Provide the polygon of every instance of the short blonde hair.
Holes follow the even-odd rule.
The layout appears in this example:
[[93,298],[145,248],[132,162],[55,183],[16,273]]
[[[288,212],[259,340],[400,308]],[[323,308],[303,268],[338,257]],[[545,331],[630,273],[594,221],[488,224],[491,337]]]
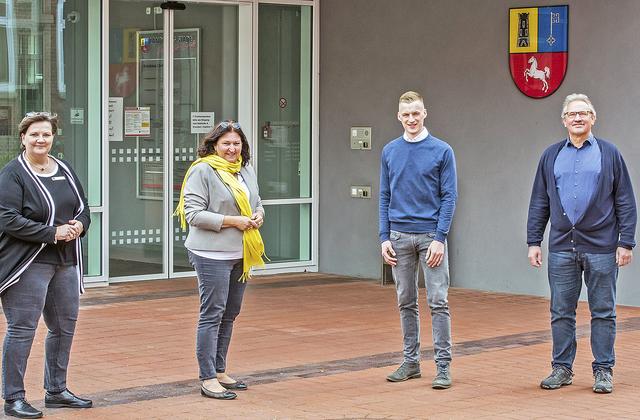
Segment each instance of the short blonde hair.
[[401,95],[399,99],[399,103],[410,103],[418,101],[422,103],[424,106],[424,101],[422,96],[418,93],[414,91],[407,91]]
[[565,98],[562,109],[561,118],[563,118],[570,103],[577,101],[581,101],[585,103],[588,107],[592,113],[595,118],[596,116],[596,112],[594,107],[587,95],[578,93],[572,93]]

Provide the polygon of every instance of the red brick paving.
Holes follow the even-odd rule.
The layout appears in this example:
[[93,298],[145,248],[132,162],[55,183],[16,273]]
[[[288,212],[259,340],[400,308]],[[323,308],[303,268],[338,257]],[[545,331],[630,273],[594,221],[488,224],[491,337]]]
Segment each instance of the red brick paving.
[[[591,358],[588,336],[579,340],[574,384],[556,391],[544,391],[537,384],[549,371],[550,342],[546,338],[538,344],[515,343],[511,346],[483,347],[481,343],[516,334],[531,334],[544,338],[549,328],[548,299],[456,289],[450,291],[454,343],[470,351],[455,358],[452,367],[454,386],[448,390],[431,390],[430,384],[434,369],[431,360],[422,360],[423,378],[402,383],[388,383],[384,377],[400,363],[401,335],[394,288],[367,281],[340,282],[339,276],[310,274],[254,278],[246,295],[242,313],[237,321],[229,357],[229,374],[259,378],[263,371],[300,369],[311,365],[395,353],[399,356],[386,367],[366,367],[340,373],[317,372],[310,378],[296,378],[283,373],[282,378],[252,385],[234,401],[217,401],[201,397],[197,385],[197,366],[194,353],[198,300],[193,279],[188,279],[121,284],[102,289],[89,289],[83,299],[69,375],[69,387],[78,394],[96,396],[97,407],[83,411],[44,409],[49,418],[138,419],[254,418],[259,419],[328,419],[361,418],[375,419],[524,418],[640,418],[640,353],[638,349],[640,330],[632,326],[618,333],[614,394],[600,395],[592,393]],[[42,374],[45,327],[41,323],[26,374],[27,399],[43,409]],[[424,294],[421,299],[423,348],[431,347],[430,327]],[[619,307],[619,321],[640,317],[640,308]],[[580,304],[578,325],[589,325],[586,305]],[[109,400],[127,391],[134,394],[125,404]],[[477,339],[481,345],[470,350],[464,344]],[[136,391],[147,400],[135,401]]]

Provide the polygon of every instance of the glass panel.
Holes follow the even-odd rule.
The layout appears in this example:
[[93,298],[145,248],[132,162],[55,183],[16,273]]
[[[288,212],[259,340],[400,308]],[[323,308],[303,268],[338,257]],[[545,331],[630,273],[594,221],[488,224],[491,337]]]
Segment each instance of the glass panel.
[[310,231],[311,223],[311,204],[287,204],[283,205],[271,205],[265,206],[265,222],[260,231],[263,237],[265,244],[265,250],[266,254],[272,263],[294,261],[306,261],[310,260],[311,250],[311,235]]
[[[89,34],[89,28],[100,28],[101,0],[0,0],[0,168],[16,156],[21,148],[16,127],[27,111],[48,111],[57,113],[59,117],[59,128],[50,153],[69,162],[78,175],[92,206],[100,204],[101,179],[100,158],[101,137],[100,130],[100,31],[93,30]],[[86,250],[89,261],[100,256],[100,247],[88,246]],[[99,241],[100,231],[99,225],[96,231],[92,228],[90,235]]]
[[[102,206],[102,145],[102,129],[101,118],[94,118],[94,116],[100,116],[102,112],[102,90],[97,88],[102,85],[102,62],[101,31],[93,30],[88,33],[88,46],[87,68],[88,80],[87,84],[89,88],[87,94],[87,114],[92,118],[86,118],[87,129],[94,137],[87,141],[88,164],[87,173],[87,197],[90,206]],[[88,4],[88,27],[95,28],[102,28],[101,17],[101,0],[91,0]]]
[[[184,11],[176,11],[174,15],[174,109],[173,148],[173,209],[177,205],[181,185],[185,174],[192,161],[196,159],[199,140],[209,131],[213,123],[225,119],[238,120],[238,69],[239,7],[235,5],[188,4]],[[180,229],[177,218],[174,218],[174,233],[173,237],[174,253],[173,272],[194,271],[188,261],[184,242],[187,233]],[[249,21],[245,30],[250,30]]]
[[109,99],[111,111],[109,133],[109,160],[110,216],[109,237],[110,251],[109,276],[114,277],[163,273],[163,247],[166,242],[164,228],[165,208],[163,202],[164,189],[163,150],[163,111],[162,107],[163,89],[163,17],[160,2],[111,0],[109,15]]
[[99,276],[102,274],[101,259],[101,246],[102,218],[100,213],[91,213],[91,224],[90,229],[82,239],[83,259],[83,264],[85,272],[85,276]]
[[301,6],[260,4],[259,8],[258,95],[258,119],[259,123],[258,140],[258,165],[261,196],[264,199],[309,198],[311,189],[311,40],[312,23],[310,6]]
[[[261,196],[264,200],[275,199],[282,200],[311,197],[311,178],[312,162],[311,158],[312,60],[312,6],[260,4],[259,8],[258,93],[258,174]],[[311,204],[279,204],[266,206],[265,226],[261,229],[265,243],[267,255],[272,262],[307,261],[311,259]]]
[[0,23],[0,83],[4,84],[9,83],[9,63],[10,61],[9,56],[7,34],[7,28]]
[[[0,138],[2,152],[1,165],[12,159],[19,150],[19,143],[15,134],[17,124],[26,112],[44,110],[58,113],[60,127],[51,153],[70,162],[88,191],[88,143],[93,142],[100,144],[100,131],[89,133],[87,122],[88,91],[100,91],[99,85],[88,86],[89,51],[88,14],[90,7],[99,7],[99,0],[40,0],[40,8],[24,1],[18,4],[12,1],[4,2],[7,7],[6,18],[0,18],[0,56],[5,58],[0,60],[0,132],[6,132],[8,125],[11,138]],[[91,64],[93,69],[99,68],[99,61]],[[70,15],[78,18],[64,20]],[[95,118],[99,125],[99,113]]]

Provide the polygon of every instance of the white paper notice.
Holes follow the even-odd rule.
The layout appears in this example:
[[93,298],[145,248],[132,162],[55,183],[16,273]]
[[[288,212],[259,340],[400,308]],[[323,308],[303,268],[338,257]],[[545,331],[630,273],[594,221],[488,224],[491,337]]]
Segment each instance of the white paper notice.
[[124,112],[125,137],[142,136],[150,136],[150,107],[127,107]]
[[215,122],[214,112],[191,112],[191,134],[202,133],[207,133],[214,128],[214,120]]
[[108,120],[109,124],[108,129],[108,133],[109,141],[123,141],[123,97],[110,97],[108,103]]

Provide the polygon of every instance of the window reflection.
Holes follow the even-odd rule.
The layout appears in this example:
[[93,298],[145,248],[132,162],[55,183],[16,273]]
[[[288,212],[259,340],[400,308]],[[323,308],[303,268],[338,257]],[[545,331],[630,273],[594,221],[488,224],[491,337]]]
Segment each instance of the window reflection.
[[[27,111],[50,111],[58,114],[60,124],[51,153],[55,156],[69,162],[81,180],[92,206],[101,206],[100,72],[100,0],[0,0],[0,168],[16,157],[20,150],[17,128],[18,124]],[[99,255],[100,229],[92,230],[92,240],[88,255]],[[91,256],[89,271],[95,275],[100,273],[100,266],[95,258]]]
[[[12,4],[13,0],[4,0],[0,6],[0,94],[5,93],[14,93],[16,88],[16,59],[14,41],[14,29],[15,27],[12,10]],[[0,136],[1,134],[2,127],[0,125]]]

